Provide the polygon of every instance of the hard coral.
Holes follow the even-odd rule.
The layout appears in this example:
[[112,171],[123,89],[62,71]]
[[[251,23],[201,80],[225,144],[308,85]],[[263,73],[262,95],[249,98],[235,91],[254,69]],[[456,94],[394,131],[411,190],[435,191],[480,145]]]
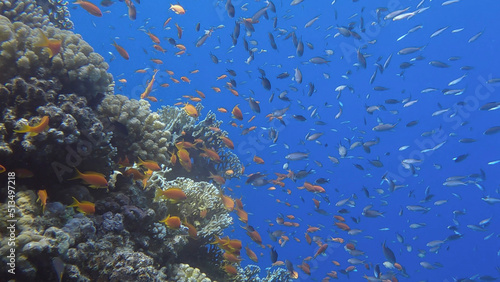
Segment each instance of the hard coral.
[[21,21],[33,27],[41,27],[49,25],[54,25],[59,28],[68,30],[73,28],[73,24],[69,18],[70,16],[67,6],[68,2],[60,0],[2,0],[0,3],[0,13],[8,18],[12,21]]
[[[4,71],[0,72],[0,83],[4,83],[17,75],[27,79],[34,77],[40,79],[57,81],[61,86],[61,93],[73,93],[85,97],[90,101],[100,93],[112,93],[112,75],[107,73],[108,65],[101,56],[93,52],[93,48],[78,35],[70,31],[62,30],[50,26],[43,29],[35,29],[21,22],[10,22],[8,18],[0,15],[0,56],[0,68]],[[45,48],[35,46],[40,42],[40,37],[42,32],[50,39],[62,40],[60,53],[51,58]]]

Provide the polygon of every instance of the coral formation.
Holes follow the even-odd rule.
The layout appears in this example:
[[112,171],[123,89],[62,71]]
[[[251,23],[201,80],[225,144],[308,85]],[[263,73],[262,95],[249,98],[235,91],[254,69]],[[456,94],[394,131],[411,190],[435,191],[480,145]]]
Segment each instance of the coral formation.
[[[156,161],[162,164],[171,164],[173,171],[173,175],[189,177],[198,180],[208,180],[211,172],[215,174],[224,174],[225,171],[230,170],[234,172],[233,177],[241,176],[241,164],[237,156],[228,150],[219,138],[225,132],[217,132],[209,129],[209,127],[219,127],[221,122],[216,120],[215,114],[209,112],[204,120],[199,121],[187,115],[184,110],[176,107],[164,106],[157,112],[153,112],[149,109],[150,105],[147,101],[130,99],[121,95],[107,95],[102,101],[98,108],[101,118],[107,117],[113,122],[117,122],[125,127],[127,138],[115,138],[112,143],[118,150],[119,156],[132,156]],[[205,146],[210,148],[219,153],[222,162],[215,162],[200,155],[203,151],[199,148],[190,150],[190,156],[193,160],[193,168],[191,173],[182,168],[179,164],[175,165],[170,163],[170,155],[175,153],[177,142],[185,141],[192,142],[197,139],[202,140]],[[202,110],[200,104],[198,111]]]
[[209,282],[213,281],[209,278],[197,268],[190,267],[188,264],[182,264],[182,263],[173,266],[173,271],[171,272],[175,273],[175,276],[173,277],[174,281],[198,282]]
[[[42,80],[32,79],[28,81],[18,77],[0,87],[0,109],[4,118],[0,126],[0,156],[6,160],[5,165],[12,168],[23,168],[31,170],[34,174],[44,175],[44,179],[42,184],[57,183],[74,175],[72,167],[77,166],[82,169],[99,168],[102,173],[109,173],[115,151],[109,143],[112,135],[95,115],[91,108],[87,107],[85,98],[72,94],[66,95],[57,93],[61,85],[51,80]],[[30,136],[26,134],[14,133],[13,129],[18,128],[22,124],[34,124],[39,121],[41,116],[49,116],[49,129],[35,136]],[[23,152],[17,155],[13,158],[14,152]]]
[[[100,56],[78,35],[52,27],[47,27],[43,32],[50,38],[62,39],[62,48],[60,53],[50,59],[45,48],[35,47],[42,31],[34,29],[20,22],[11,23],[6,17],[0,16],[0,66],[3,70],[0,74],[0,113],[2,117],[0,124],[0,157],[8,160],[3,164],[11,168],[22,168],[27,169],[38,175],[44,175],[45,184],[58,183],[74,175],[73,167],[78,167],[82,169],[99,168],[103,174],[110,174],[112,159],[116,152],[110,144],[111,133],[97,117],[91,107],[99,101],[100,93],[112,93],[112,77],[107,71],[108,66]],[[12,132],[24,124],[34,125],[44,116],[49,117],[49,129],[35,136]],[[21,152],[14,158],[14,152]]]
[[[33,28],[21,22],[10,22],[8,18],[0,16],[0,67],[3,71],[0,75],[0,82],[4,83],[9,79],[18,76],[26,79],[33,78],[55,81],[61,85],[60,93],[74,93],[87,98],[90,102],[100,93],[112,93],[112,75],[107,72],[109,66],[99,54],[93,52],[93,48],[78,35],[70,31],[63,30],[53,27]],[[60,52],[51,58],[46,48],[36,46],[40,41],[42,33],[51,39],[62,40]]]
[[0,2],[0,14],[5,16],[12,21],[20,21],[32,27],[42,27],[51,24],[61,29],[66,29],[68,30],[73,28],[73,24],[69,18],[70,14],[67,6],[68,2],[61,0],[4,0]]
[[[179,177],[171,181],[165,181],[165,178],[159,174],[155,174],[150,181],[150,186],[156,189],[166,190],[173,187],[180,188],[186,194],[187,199],[175,204],[164,201],[166,209],[166,212],[170,213],[174,212],[183,216],[191,223],[193,224],[198,231],[198,235],[203,238],[207,238],[212,239],[214,235],[221,235],[223,230],[232,224],[232,218],[224,207],[220,197],[220,190],[212,184],[205,182],[196,182],[188,178]],[[207,213],[205,216],[201,216],[200,213],[206,209]],[[162,211],[160,208],[158,212]]]

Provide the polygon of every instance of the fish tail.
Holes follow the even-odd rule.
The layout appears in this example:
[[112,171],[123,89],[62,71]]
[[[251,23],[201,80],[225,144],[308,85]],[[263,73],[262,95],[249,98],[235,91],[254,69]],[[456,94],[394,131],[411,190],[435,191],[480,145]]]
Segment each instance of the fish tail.
[[37,43],[33,46],[38,47],[47,47],[47,52],[49,53],[49,57],[51,58],[55,55],[54,54],[51,48],[49,48],[50,44],[49,40],[46,35],[45,35],[41,29],[40,30],[40,35],[38,43]]
[[14,132],[19,133],[25,133],[30,132],[31,128],[28,124],[24,124],[24,126],[23,124],[19,130],[14,130]]
[[81,179],[82,174],[75,166],[75,169],[77,173],[78,174],[74,177],[67,180],[70,180]]
[[73,201],[73,203],[67,207],[79,207],[77,206],[81,203],[74,197],[72,197]]

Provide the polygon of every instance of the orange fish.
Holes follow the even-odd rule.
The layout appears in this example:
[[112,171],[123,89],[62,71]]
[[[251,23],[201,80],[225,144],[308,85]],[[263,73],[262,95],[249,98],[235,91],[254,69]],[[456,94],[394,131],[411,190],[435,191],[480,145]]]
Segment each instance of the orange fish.
[[256,254],[247,246],[245,248],[247,256],[253,261],[257,263],[258,262],[258,258]]
[[198,96],[199,96],[204,99],[205,99],[205,94],[199,90],[196,90],[196,94],[198,94]]
[[189,72],[192,74],[194,74],[200,72],[198,71],[200,70],[196,69]]
[[222,191],[220,195],[223,204],[226,210],[230,211],[234,210],[234,206],[235,206],[234,200],[230,197],[222,194]]
[[189,78],[185,76],[181,76],[181,80],[185,82],[190,83],[191,82]]
[[263,159],[255,155],[253,159],[253,161],[257,164],[263,164],[265,163]]
[[158,70],[155,70],[153,76],[151,80],[148,84],[145,90],[141,95],[141,99],[143,99],[147,97],[151,93],[153,86],[154,80],[155,82],[155,77],[157,73]]
[[243,260],[237,256],[236,255],[229,252],[224,252],[223,257],[225,260],[231,263],[238,263]]
[[47,129],[49,126],[49,118],[48,116],[44,116],[39,123],[33,126],[34,127],[27,125],[29,124],[25,124],[18,130],[14,130],[14,132],[19,133],[28,133],[28,136],[35,136]]
[[86,201],[79,202],[76,198],[72,197],[73,199],[73,203],[67,207],[76,207],[78,211],[86,215],[89,214],[94,214],[95,212],[95,204],[90,202]]
[[172,76],[173,74],[174,76],[174,72],[170,70],[166,70],[167,73]]
[[314,257],[315,258],[319,255],[323,253],[324,253],[328,246],[328,244],[324,244],[320,246],[320,247],[315,254]]
[[118,80],[118,81],[122,83],[127,83],[127,80],[123,78]]
[[175,47],[181,50],[186,50],[186,47],[185,46],[181,44],[177,44],[176,46],[175,44]]
[[84,183],[90,185],[88,186],[95,189],[102,188],[106,188],[108,187],[108,183],[104,175],[100,173],[89,171],[84,172],[86,173],[81,173],[76,167],[75,169],[77,173],[77,176],[67,180],[72,180],[79,179],[83,180]]
[[237,269],[234,266],[227,264],[223,266],[224,271],[230,276],[234,276],[238,274],[238,273]]
[[239,96],[239,94],[237,90],[230,88],[229,87],[229,91],[235,96]]
[[192,117],[196,118],[200,115],[199,114],[197,110],[192,104],[186,103],[183,108],[186,114]]
[[217,87],[211,87],[216,93],[220,93],[221,91],[221,89]]
[[134,72],[138,73],[146,73],[147,71],[147,69],[139,69]]
[[161,87],[167,87],[171,86],[167,83],[164,83],[159,86]]
[[150,32],[149,31],[146,33],[155,44],[160,44],[160,42],[159,38]]
[[156,64],[163,64],[163,61],[159,59],[151,59],[152,62]]
[[156,97],[150,96],[148,96],[145,98],[152,102],[158,102],[158,99]]
[[227,113],[228,112],[227,109],[220,107],[216,110],[222,113]]
[[46,205],[47,198],[48,198],[46,190],[39,190],[37,191],[38,197],[37,202],[40,201],[42,206],[42,213],[44,213]]
[[217,184],[221,185],[225,184],[226,181],[225,178],[219,175],[213,174],[210,172],[210,176],[207,178],[210,178],[214,180]]
[[155,171],[161,170],[161,168],[158,164],[157,162],[150,160],[143,161],[141,158],[137,158],[139,159],[139,163],[136,163],[140,166],[143,166],[150,170]]
[[180,81],[172,77],[169,78],[175,83],[180,83]]
[[219,137],[228,148],[233,149],[234,149],[234,143],[229,138],[224,136],[221,136]]
[[234,108],[233,108],[231,113],[233,114],[234,118],[238,119],[239,120],[243,120],[243,115],[241,111],[238,106],[239,105],[235,105]]
[[197,235],[197,231],[195,227],[191,224],[184,220],[183,225],[187,227],[188,229],[188,235],[193,239],[198,239]]
[[165,223],[166,226],[171,229],[179,229],[181,225],[181,221],[179,217],[175,216],[171,216],[169,215],[164,219],[159,222]]
[[165,198],[172,203],[176,203],[183,200],[187,199],[187,197],[185,193],[180,188],[172,187],[173,188],[169,188],[166,190],[157,189],[155,193],[155,197],[154,200],[157,201],[162,198]]
[[97,6],[90,2],[86,1],[76,0],[78,1],[73,2],[73,4],[77,4],[81,6],[81,7],[92,15],[96,16],[97,17],[102,17],[102,13],[100,9]]
[[173,18],[170,17],[164,22],[163,27],[164,28],[165,28],[171,20]]
[[179,149],[177,152],[177,156],[181,165],[186,171],[190,172],[192,168],[192,163],[188,152],[184,149]]
[[127,51],[121,46],[119,45],[114,41],[114,43],[112,44],[116,49],[119,54],[126,60],[129,60],[129,55]]
[[185,10],[182,6],[177,4],[178,5],[174,5],[172,3],[169,9],[170,10],[174,11],[176,14],[180,14],[181,15],[185,14]]
[[62,42],[62,40],[50,39],[49,40],[45,34],[44,34],[42,30],[40,30],[40,38],[39,42],[34,45],[36,47],[40,47],[47,48],[47,50],[49,54],[49,58],[51,58],[59,53],[61,48]]
[[220,80],[226,78],[227,76],[228,75],[224,74],[220,76],[218,76],[216,80]]
[[202,149],[207,157],[208,157],[213,161],[217,163],[220,163],[222,160],[221,161],[220,157],[217,152],[212,149],[209,149],[205,147]]
[[182,28],[176,23],[175,25],[177,29],[178,37],[180,39],[182,38],[182,34],[183,34]]
[[166,50],[164,48],[157,44],[154,44],[153,47],[154,49],[163,53],[164,53],[168,50]]

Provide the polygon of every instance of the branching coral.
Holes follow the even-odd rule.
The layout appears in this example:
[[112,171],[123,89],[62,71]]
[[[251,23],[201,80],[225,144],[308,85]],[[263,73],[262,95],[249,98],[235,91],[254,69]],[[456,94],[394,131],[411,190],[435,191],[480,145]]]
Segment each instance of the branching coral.
[[[176,212],[180,215],[185,218],[198,229],[198,236],[206,238],[212,238],[213,236],[222,234],[222,230],[226,228],[232,224],[232,218],[224,207],[220,197],[220,193],[217,187],[207,182],[196,182],[187,178],[177,178],[171,181],[164,181],[161,176],[157,176],[151,184],[154,189],[159,189],[166,190],[172,187],[181,188],[188,198],[176,204],[165,202],[167,207],[168,212]],[[205,217],[201,216],[200,213],[205,210],[207,213]]]

